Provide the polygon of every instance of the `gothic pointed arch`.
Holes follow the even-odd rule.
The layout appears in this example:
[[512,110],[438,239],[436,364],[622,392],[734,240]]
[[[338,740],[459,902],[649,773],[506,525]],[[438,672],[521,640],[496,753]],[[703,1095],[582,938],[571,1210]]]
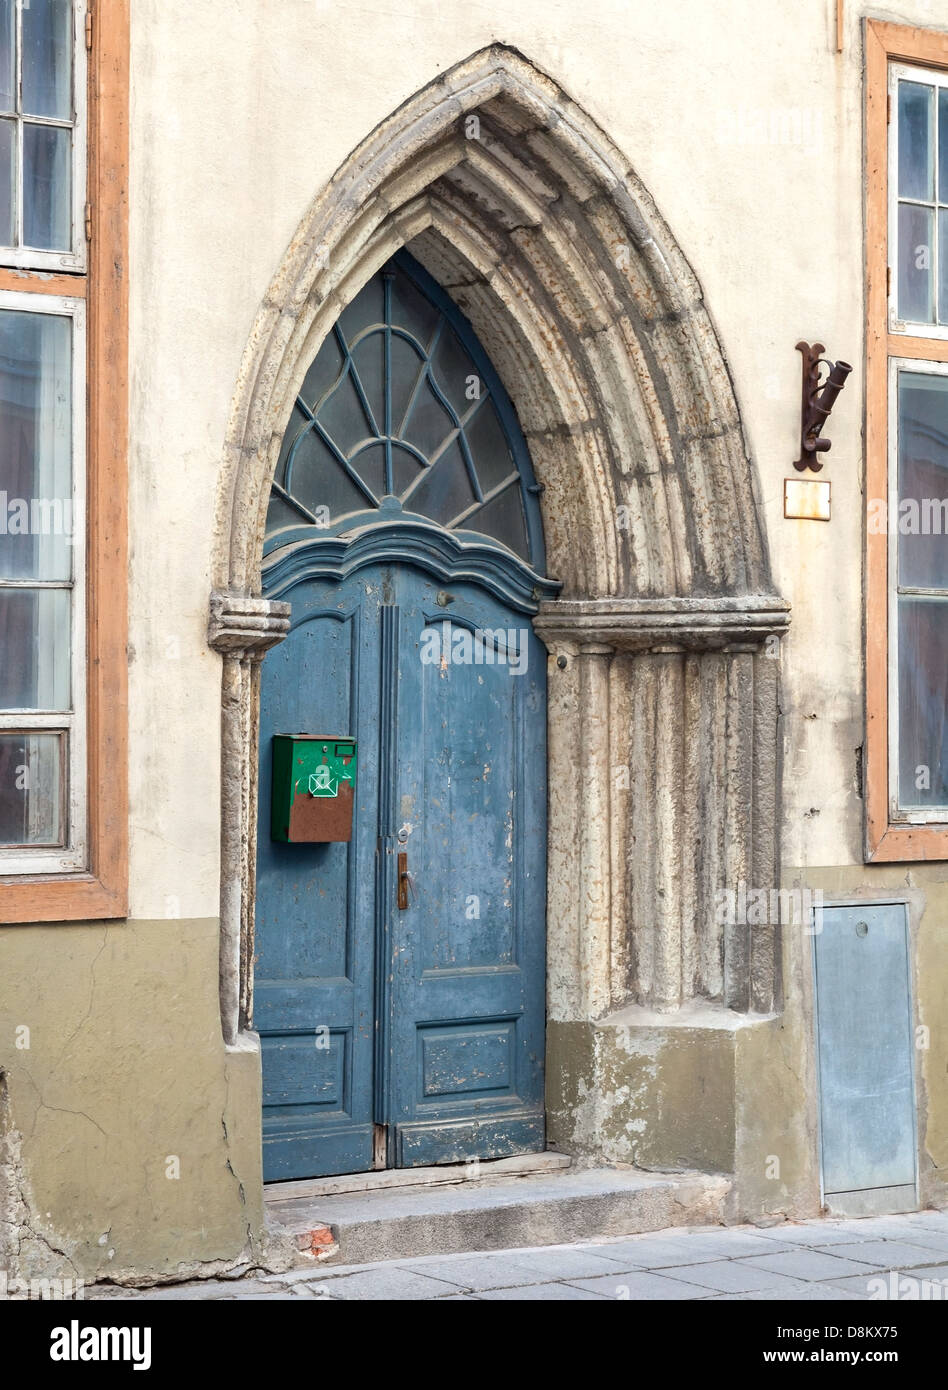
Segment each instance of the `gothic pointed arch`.
[[[770,591],[764,528],[731,380],[696,278],[635,172],[601,130],[555,83],[511,49],[491,46],[443,75],[382,123],[344,163],[310,207],[265,298],[247,346],[229,430],[217,583],[255,591],[269,489],[287,420],[303,376],[341,311],[371,274],[406,242],[469,318],[516,403],[540,482],[547,488],[554,568],[575,596],[754,594]],[[575,546],[575,536],[594,537],[595,545]]]
[[[405,246],[468,318],[514,403],[540,488],[549,573],[563,584],[560,597],[543,605],[536,626],[556,658],[559,685],[551,691],[550,1004],[552,1016],[594,1019],[631,1001],[670,1012],[696,996],[734,1010],[767,1012],[780,995],[776,930],[717,921],[714,894],[739,879],[764,886],[776,882],[777,663],[764,645],[788,625],[787,605],[774,593],[758,490],[727,365],[695,275],[629,162],[585,111],[519,53],[496,44],[459,63],[405,103],[362,142],[313,200],[261,305],[243,359],[226,440],[220,499],[210,640],[225,656],[221,981],[225,1038],[232,1041],[250,1016],[248,954],[252,949],[255,726],[254,662],[286,629],[285,607],[259,598],[266,516],[285,431],[307,370],[345,308],[388,259]],[[575,758],[578,736],[582,774],[557,791],[555,762]]]

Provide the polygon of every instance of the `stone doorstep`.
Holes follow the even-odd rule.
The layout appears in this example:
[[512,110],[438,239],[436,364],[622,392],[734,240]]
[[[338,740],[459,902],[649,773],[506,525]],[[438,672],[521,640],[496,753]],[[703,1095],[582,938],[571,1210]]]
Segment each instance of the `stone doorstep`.
[[263,1190],[270,1228],[285,1236],[288,1231],[297,1250],[323,1263],[339,1253],[339,1247],[330,1225],[313,1225],[308,1217],[300,1228],[292,1223],[286,1225],[280,1218],[280,1204],[349,1193],[377,1191],[408,1187],[450,1185],[477,1181],[486,1177],[519,1177],[538,1173],[559,1171],[571,1167],[572,1161],[569,1155],[546,1151],[539,1153],[470,1163],[386,1170],[266,1184]]
[[521,1176],[570,1168],[572,1161],[571,1156],[551,1151],[466,1163],[399,1169],[392,1169],[311,1179],[267,1183],[264,1187],[264,1201],[269,1206],[302,1198],[310,1198],[399,1187],[446,1185],[478,1181],[483,1178]]
[[435,1254],[450,1254],[559,1244],[666,1229],[675,1226],[724,1224],[724,1203],[731,1184],[727,1178],[696,1173],[655,1174],[632,1169],[595,1168],[574,1170],[561,1166],[553,1170],[437,1184],[380,1185],[368,1190],[282,1200],[268,1205],[268,1226],[289,1238],[298,1249],[324,1263],[352,1265]]

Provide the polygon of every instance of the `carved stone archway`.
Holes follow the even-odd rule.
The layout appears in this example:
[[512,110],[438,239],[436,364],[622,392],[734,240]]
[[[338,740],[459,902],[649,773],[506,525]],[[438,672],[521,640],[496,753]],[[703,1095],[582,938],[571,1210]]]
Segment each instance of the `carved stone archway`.
[[308,366],[342,308],[397,249],[406,243],[471,320],[516,406],[541,486],[549,572],[564,583],[562,598],[543,606],[535,625],[550,649],[549,1014],[551,1021],[594,1024],[629,1005],[672,1016],[692,1000],[734,1015],[768,1014],[780,995],[776,928],[718,921],[715,905],[721,887],[777,883],[779,638],[789,624],[788,605],[773,592],[758,492],[727,367],[694,274],[650,198],[620,152],[558,85],[511,49],[492,46],[453,68],[398,109],[342,165],[308,211],[261,306],[243,362],[227,439],[209,641],[224,656],[221,944],[221,1008],[226,1042],[250,1026],[258,661],[287,628],[287,606],[259,598],[261,555],[269,489],[290,409]]

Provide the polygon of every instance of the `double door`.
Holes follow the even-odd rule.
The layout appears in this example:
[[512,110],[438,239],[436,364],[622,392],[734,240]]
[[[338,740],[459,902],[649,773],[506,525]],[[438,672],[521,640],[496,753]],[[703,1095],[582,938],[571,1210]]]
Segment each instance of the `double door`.
[[[273,1180],[496,1157],[544,1148],[543,1102],[546,788],[545,651],[526,616],[478,584],[437,579],[408,563],[367,564],[344,580],[312,576],[292,586],[292,631],[262,665],[254,1022],[262,1041],[264,1106],[264,1177]],[[272,735],[298,732],[358,739],[358,765],[350,843],[286,844],[270,839]]]

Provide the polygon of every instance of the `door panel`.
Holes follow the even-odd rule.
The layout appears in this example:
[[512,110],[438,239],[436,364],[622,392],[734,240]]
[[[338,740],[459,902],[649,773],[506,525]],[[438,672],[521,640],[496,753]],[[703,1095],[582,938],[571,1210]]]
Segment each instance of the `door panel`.
[[[366,1170],[373,1165],[374,952],[376,825],[378,793],[378,612],[384,575],[376,570],[345,591],[323,580],[311,580],[292,589],[292,628],[285,642],[270,655],[262,667],[254,1022],[261,1035],[264,1102],[264,1174],[265,1180]],[[359,739],[359,764],[351,843],[283,844],[270,839],[271,735],[298,731],[350,735]]]
[[545,653],[528,620],[472,584],[451,584],[447,588],[407,567],[399,573],[400,632],[399,659],[398,823],[411,830],[403,846],[414,881],[414,900],[393,918],[392,1063],[392,1117],[399,1166],[502,1156],[544,1147],[543,1088],[545,899]]
[[824,907],[821,930],[815,937],[823,1185],[827,1204],[842,1213],[851,1194],[879,1192],[879,1205],[864,1194],[853,1207],[853,1215],[892,1209],[893,1189],[898,1211],[914,1205],[916,1150],[912,1036],[905,909],[902,904],[866,904],[850,907]]

